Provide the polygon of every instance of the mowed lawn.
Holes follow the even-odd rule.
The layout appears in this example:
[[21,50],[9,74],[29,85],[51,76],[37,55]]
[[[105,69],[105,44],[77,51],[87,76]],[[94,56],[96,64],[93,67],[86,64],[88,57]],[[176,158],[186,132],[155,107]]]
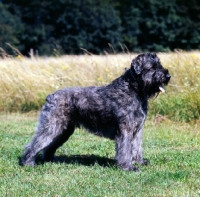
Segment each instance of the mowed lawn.
[[168,197],[173,196],[181,197],[188,196],[200,196],[200,133],[199,128],[200,124],[199,120],[192,124],[182,123],[176,123],[164,118],[147,120],[145,128],[143,144],[145,158],[150,159],[150,165],[141,167],[141,173],[123,171],[117,167],[114,161],[115,153],[115,143],[112,141],[89,134],[83,130],[76,130],[74,134],[56,153],[56,158],[58,162],[50,163],[42,163],[40,156],[37,159],[38,166],[34,167],[23,167],[19,165],[20,157],[26,144],[30,141],[33,134],[37,119],[37,114],[28,113],[30,114],[0,114],[0,196],[17,196],[39,196],[37,197],[45,196],[90,197],[94,196],[105,197],[135,197],[164,196]]

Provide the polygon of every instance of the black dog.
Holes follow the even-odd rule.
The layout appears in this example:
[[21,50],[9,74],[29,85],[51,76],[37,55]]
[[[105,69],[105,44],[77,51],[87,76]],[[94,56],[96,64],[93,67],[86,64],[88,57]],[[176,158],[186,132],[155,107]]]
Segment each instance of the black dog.
[[153,53],[149,53],[145,54],[142,54],[133,59],[130,69],[127,69],[123,75],[116,79],[109,85],[100,87],[72,88],[67,88],[57,91],[46,98],[46,102],[42,109],[39,119],[36,133],[31,143],[27,144],[22,160],[23,165],[34,165],[36,155],[41,151],[43,151],[43,157],[45,161],[52,161],[57,148],[67,141],[74,131],[76,127],[82,126],[91,132],[97,135],[106,137],[116,141],[116,159],[119,166],[125,170],[130,170],[139,171],[138,167],[131,164],[134,162],[140,164],[147,164],[149,160],[144,160],[142,154],[142,140],[143,126],[147,115],[148,99],[161,91],[164,92],[163,85],[167,85],[171,77],[167,69],[163,68],[158,57]]

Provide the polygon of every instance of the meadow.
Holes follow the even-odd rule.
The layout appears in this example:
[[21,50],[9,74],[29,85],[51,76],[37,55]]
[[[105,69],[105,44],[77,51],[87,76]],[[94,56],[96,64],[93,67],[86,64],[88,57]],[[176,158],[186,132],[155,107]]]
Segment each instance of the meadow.
[[[104,85],[109,83],[124,72],[125,68],[129,67],[132,59],[137,55],[135,54],[121,54],[117,55],[105,55],[99,56],[91,55],[54,57],[38,58],[34,57],[30,58],[25,58],[19,55],[15,58],[5,59],[0,60],[0,111],[13,112],[19,111],[23,112],[27,112],[40,109],[45,100],[45,97],[50,93],[64,87],[99,85]],[[150,114],[154,115],[159,114],[166,116],[176,121],[191,121],[198,118],[200,114],[200,52],[194,52],[187,53],[185,52],[167,53],[160,53],[158,54],[164,67],[168,68],[172,77],[169,85],[166,89],[167,94],[160,94],[158,98],[150,100]]]
[[56,152],[57,163],[43,163],[39,155],[37,161],[38,165],[34,168],[19,166],[20,158],[25,144],[29,142],[36,126],[38,111],[44,102],[46,95],[63,87],[99,85],[105,85],[123,73],[125,68],[130,66],[131,60],[138,54],[126,54],[97,56],[92,55],[33,58],[26,58],[19,55],[14,58],[0,59],[0,186],[0,196],[88,196],[119,197],[140,196],[145,197],[164,196],[168,197],[173,196],[200,196],[200,152],[200,117],[200,51],[186,52],[179,52],[172,53],[157,53],[164,67],[168,68],[172,78],[164,93],[150,100],[148,118],[145,125],[144,140],[144,156],[151,161],[150,165],[141,167],[141,173],[125,172],[118,168],[114,162],[115,150],[115,142],[86,133],[81,129],[76,131],[69,141]]

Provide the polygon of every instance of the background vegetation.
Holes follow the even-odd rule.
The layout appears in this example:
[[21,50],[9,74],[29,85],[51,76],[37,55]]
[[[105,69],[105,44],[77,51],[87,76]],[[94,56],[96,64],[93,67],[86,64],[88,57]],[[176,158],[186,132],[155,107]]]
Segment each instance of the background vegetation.
[[[0,60],[0,111],[12,112],[15,111],[28,112],[32,110],[39,110],[44,102],[47,95],[55,91],[64,87],[99,85],[104,85],[109,83],[114,79],[122,74],[125,68],[130,66],[131,61],[137,54],[119,54],[117,55],[103,55],[99,56],[95,55],[74,55],[58,57],[44,58],[39,58],[33,57],[29,59],[19,55],[15,58],[9,58]],[[166,88],[166,94],[159,94],[158,97],[150,100],[150,116],[155,116],[159,114],[175,121],[184,121],[188,122],[198,119],[200,115],[200,52],[194,52],[186,53],[184,52],[178,52],[174,53],[158,53],[159,56],[164,67],[168,68],[172,78],[169,85]]]
[[148,51],[167,51],[177,49],[182,49],[186,50],[195,49],[200,49],[200,0],[194,0],[190,1],[186,0],[142,0],[138,1],[128,0],[119,0],[115,1],[111,0],[54,0],[49,1],[43,0],[2,0],[0,3],[0,46],[8,53],[12,52],[6,43],[9,43],[27,56],[31,48],[36,54],[43,55],[76,54],[83,53],[82,47],[92,53],[98,54],[111,51],[109,45],[110,43],[116,52],[127,51],[133,52]]

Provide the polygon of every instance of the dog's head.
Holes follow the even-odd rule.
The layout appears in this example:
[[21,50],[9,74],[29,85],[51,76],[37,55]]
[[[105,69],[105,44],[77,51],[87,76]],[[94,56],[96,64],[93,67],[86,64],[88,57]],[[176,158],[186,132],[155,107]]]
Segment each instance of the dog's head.
[[150,97],[160,92],[165,92],[163,86],[168,84],[169,81],[171,77],[167,69],[163,68],[161,64],[159,59],[155,53],[146,53],[144,54],[139,55],[134,59],[132,61],[130,71],[131,75],[136,79],[138,83],[138,87],[142,90],[139,91],[145,91],[146,94],[147,92],[148,97]]

